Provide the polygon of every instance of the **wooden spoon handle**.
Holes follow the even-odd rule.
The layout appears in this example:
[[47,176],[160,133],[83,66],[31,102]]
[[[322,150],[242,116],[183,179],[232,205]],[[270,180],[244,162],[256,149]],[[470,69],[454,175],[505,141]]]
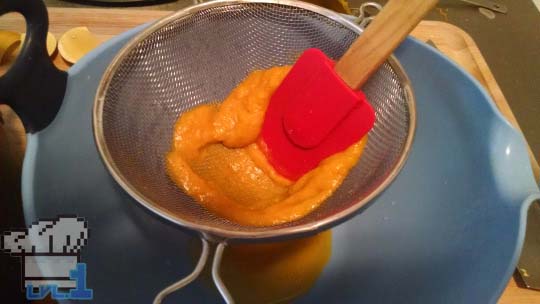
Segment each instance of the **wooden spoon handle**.
[[364,84],[371,75],[389,56],[422,19],[436,4],[438,0],[390,0],[372,22],[335,65],[335,70],[348,85],[354,89],[358,88]]

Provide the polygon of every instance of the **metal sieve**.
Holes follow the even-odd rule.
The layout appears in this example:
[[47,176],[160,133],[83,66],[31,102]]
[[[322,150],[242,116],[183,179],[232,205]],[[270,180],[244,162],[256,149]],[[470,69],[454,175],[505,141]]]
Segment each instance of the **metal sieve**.
[[277,226],[263,227],[242,226],[212,214],[179,189],[167,176],[165,168],[165,156],[171,145],[174,124],[182,113],[200,104],[223,100],[234,87],[253,70],[292,64],[306,48],[319,48],[332,58],[339,59],[361,32],[361,28],[338,14],[323,8],[298,1],[278,0],[233,0],[211,2],[187,8],[154,23],[126,45],[118,54],[103,76],[96,96],[93,117],[95,140],[104,162],[114,178],[136,201],[165,219],[200,233],[203,244],[203,252],[195,271],[184,279],[170,286],[156,297],[155,303],[159,303],[164,296],[194,280],[203,268],[208,255],[208,241],[219,244],[214,255],[213,274],[218,289],[228,302],[232,300],[219,277],[219,264],[226,242],[233,240],[273,239],[311,234],[338,224],[349,218],[387,187],[396,176],[404,163],[413,139],[415,124],[415,110],[413,96],[406,74],[395,58],[389,58],[362,88],[376,112],[377,119],[361,159],[352,170],[339,189],[316,210],[300,220]]

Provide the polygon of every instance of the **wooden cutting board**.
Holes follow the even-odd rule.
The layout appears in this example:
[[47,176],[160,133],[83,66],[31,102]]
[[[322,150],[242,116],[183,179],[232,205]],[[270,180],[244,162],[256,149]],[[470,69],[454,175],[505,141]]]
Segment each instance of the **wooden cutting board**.
[[[490,93],[497,107],[516,128],[520,129],[515,117],[494,77],[476,44],[466,32],[450,24],[436,21],[422,21],[411,35],[423,41],[428,41],[475,77]],[[85,9],[49,8],[50,30],[58,39],[65,31],[78,26],[86,26],[103,41],[141,24],[146,23],[170,14],[170,12],[162,11],[115,9]],[[0,146],[9,148],[0,150],[0,168],[10,168],[14,176],[18,176],[16,172],[20,169],[25,142],[24,137],[24,131],[16,115],[7,106],[0,106]],[[503,304],[519,304],[540,303],[540,292],[518,287],[515,280],[511,279],[499,302]],[[13,14],[7,14],[0,18],[0,29],[19,31],[24,31],[25,25],[21,16]],[[535,177],[538,182],[540,175],[540,168],[530,149],[529,151]],[[56,53],[53,60],[60,69],[68,69],[69,65]],[[8,64],[0,65],[0,74],[8,68]]]

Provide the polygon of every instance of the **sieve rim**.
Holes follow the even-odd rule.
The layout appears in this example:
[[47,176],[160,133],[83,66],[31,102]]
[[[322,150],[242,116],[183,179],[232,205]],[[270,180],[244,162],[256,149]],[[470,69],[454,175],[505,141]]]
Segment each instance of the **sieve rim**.
[[186,17],[206,9],[230,5],[251,3],[256,4],[271,4],[284,5],[304,9],[330,19],[344,26],[355,33],[361,34],[362,28],[338,13],[306,2],[290,0],[217,0],[188,7],[173,13],[153,23],[134,37],[123,46],[115,56],[105,71],[99,83],[94,100],[92,118],[94,139],[101,158],[107,169],[117,183],[136,201],[141,205],[157,215],[173,223],[198,232],[208,239],[247,240],[251,239],[255,240],[274,239],[284,237],[297,237],[315,233],[339,224],[353,216],[363,207],[386,189],[395,179],[403,167],[409,155],[416,130],[416,106],[414,92],[409,78],[402,66],[393,54],[385,61],[391,66],[401,83],[409,110],[409,129],[402,153],[393,168],[383,181],[370,193],[347,208],[339,212],[320,220],[296,226],[248,232],[213,227],[180,218],[172,212],[155,204],[128,181],[116,165],[106,144],[103,129],[103,110],[106,94],[114,73],[133,48],[150,35],[164,26],[180,18]]

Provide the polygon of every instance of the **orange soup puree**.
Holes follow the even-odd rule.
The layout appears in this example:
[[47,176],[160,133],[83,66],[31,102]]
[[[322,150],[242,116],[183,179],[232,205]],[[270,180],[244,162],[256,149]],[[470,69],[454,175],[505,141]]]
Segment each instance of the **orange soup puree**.
[[220,216],[243,225],[258,226],[267,226],[280,224],[296,220],[303,217],[315,209],[338,188],[350,170],[357,162],[364,148],[367,137],[346,149],[323,160],[318,166],[294,182],[278,174],[268,162],[257,142],[267,106],[273,93],[283,80],[291,67],[287,66],[254,71],[241,82],[222,103],[201,105],[182,114],[175,125],[171,150],[166,157],[168,174],[177,185],[206,208]]

